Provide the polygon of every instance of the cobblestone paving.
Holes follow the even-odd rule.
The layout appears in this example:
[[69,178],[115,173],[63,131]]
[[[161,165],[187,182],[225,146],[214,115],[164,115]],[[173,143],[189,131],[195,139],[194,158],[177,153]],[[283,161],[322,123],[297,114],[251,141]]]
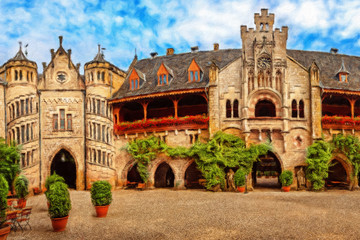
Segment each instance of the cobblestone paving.
[[225,192],[216,193],[199,190],[193,190],[175,191],[167,189],[158,189],[145,191],[127,190],[113,191],[113,200],[107,218],[96,218],[94,209],[91,204],[89,192],[81,191],[71,191],[72,208],[66,230],[59,233],[52,232],[52,227],[47,211],[45,195],[31,197],[28,201],[28,205],[33,207],[33,213],[31,217],[32,230],[12,232],[7,239],[49,239],[53,240],[60,239],[360,239],[360,191],[335,190],[317,193],[304,191],[298,192],[283,193],[277,190],[263,191],[256,191],[245,194]]

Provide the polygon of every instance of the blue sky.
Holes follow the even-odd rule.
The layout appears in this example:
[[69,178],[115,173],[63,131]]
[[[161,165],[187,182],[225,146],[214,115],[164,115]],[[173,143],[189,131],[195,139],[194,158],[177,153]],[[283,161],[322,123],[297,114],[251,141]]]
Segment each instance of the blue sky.
[[272,0],[262,1],[216,0],[132,0],[20,0],[0,0],[0,28],[2,32],[0,36],[0,64],[4,63],[16,54],[19,40],[28,45],[28,58],[38,63],[38,71],[42,71],[41,62],[50,62],[50,48],[58,49],[58,36],[62,34],[64,38],[63,45],[65,49],[72,49],[72,58],[75,63],[80,62],[82,66],[87,62],[93,59],[97,52],[98,42],[105,48],[105,58],[126,71],[133,58],[136,49],[139,59],[148,58],[150,53],[155,51],[162,55],[166,54],[166,48],[173,47],[176,53],[188,52],[191,46],[199,46],[199,50],[210,50],[215,42],[219,43],[221,49],[230,48],[241,48],[240,25],[254,26],[254,12],[260,12],[260,8],[268,8],[270,13],[275,13],[275,27],[289,26],[288,48],[328,52],[333,47],[338,48],[340,53],[360,56],[360,1],[326,1],[318,0],[290,1],[286,0],[278,1]]

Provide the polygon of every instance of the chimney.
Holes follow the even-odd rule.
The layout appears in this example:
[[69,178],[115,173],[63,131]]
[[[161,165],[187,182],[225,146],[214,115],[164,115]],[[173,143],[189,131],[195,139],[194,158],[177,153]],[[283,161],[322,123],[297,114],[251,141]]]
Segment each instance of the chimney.
[[194,53],[198,52],[199,49],[198,46],[193,46],[195,47],[191,47],[191,52]]
[[77,71],[79,71],[79,69],[81,64],[79,63],[77,63],[76,66]]
[[60,48],[62,46],[63,36],[59,36],[59,40]]
[[337,48],[331,48],[330,51],[330,53],[335,54],[337,54],[338,50]]
[[169,56],[169,55],[173,55],[174,53],[174,48],[168,48],[167,51],[166,55]]
[[50,49],[51,55],[51,59],[53,59],[55,55],[54,49]]
[[150,55],[152,59],[156,57],[158,54],[157,52],[153,52],[151,53],[150,54]]
[[42,62],[43,70],[45,70],[47,66],[46,62]]
[[215,43],[213,44],[214,48],[213,50],[215,51],[219,50],[219,43]]

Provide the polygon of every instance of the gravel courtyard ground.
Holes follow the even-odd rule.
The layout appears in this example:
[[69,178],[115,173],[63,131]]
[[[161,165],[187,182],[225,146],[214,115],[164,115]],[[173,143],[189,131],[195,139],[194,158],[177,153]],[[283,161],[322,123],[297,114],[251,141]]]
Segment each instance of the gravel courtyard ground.
[[7,239],[49,239],[53,240],[60,239],[360,239],[360,191],[335,190],[317,193],[304,191],[298,192],[283,193],[278,190],[256,191],[245,194],[225,192],[216,193],[199,190],[191,190],[177,191],[166,189],[158,189],[145,191],[127,190],[118,190],[113,192],[113,200],[107,218],[96,218],[94,209],[90,200],[90,193],[86,191],[71,191],[72,208],[66,230],[59,233],[52,232],[52,227],[47,211],[45,195],[31,197],[28,201],[28,205],[34,207],[31,219],[32,230],[12,232]]

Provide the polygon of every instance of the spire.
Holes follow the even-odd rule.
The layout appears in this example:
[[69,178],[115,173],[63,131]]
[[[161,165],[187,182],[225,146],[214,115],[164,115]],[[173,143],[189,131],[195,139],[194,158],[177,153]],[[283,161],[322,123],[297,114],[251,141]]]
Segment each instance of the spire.
[[28,60],[22,51],[22,43],[20,40],[19,45],[19,50],[15,56],[15,57],[10,60],[20,60],[18,61],[24,60]]
[[105,50],[105,48],[101,48],[101,46],[102,45],[98,44],[98,52],[93,61],[101,62],[105,62],[104,55],[102,51],[103,50]]
[[345,73],[350,74],[350,73],[346,68],[344,64],[344,62],[342,58],[342,63],[341,67],[337,73],[337,74],[341,73]]

